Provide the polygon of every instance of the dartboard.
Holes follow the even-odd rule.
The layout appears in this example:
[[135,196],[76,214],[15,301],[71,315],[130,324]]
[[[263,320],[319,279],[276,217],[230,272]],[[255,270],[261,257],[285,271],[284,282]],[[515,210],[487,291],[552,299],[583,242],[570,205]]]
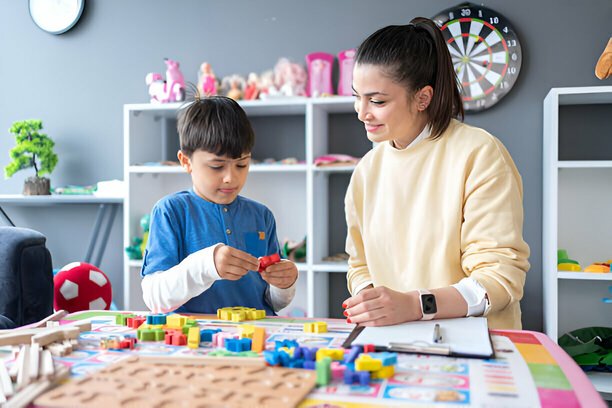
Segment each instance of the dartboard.
[[432,19],[440,27],[448,46],[454,67],[463,88],[461,92],[465,111],[478,112],[492,107],[512,89],[519,75],[522,60],[521,47],[515,31],[506,18],[499,13],[488,8],[469,3],[465,3],[456,7],[450,8],[441,12]]

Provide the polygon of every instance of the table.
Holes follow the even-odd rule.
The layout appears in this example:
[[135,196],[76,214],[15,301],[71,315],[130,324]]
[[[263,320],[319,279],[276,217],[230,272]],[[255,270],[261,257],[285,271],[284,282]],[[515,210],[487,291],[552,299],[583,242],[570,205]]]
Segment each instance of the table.
[[[93,227],[84,261],[94,265],[99,266],[102,260],[103,256],[110,234],[116,213],[119,207],[123,202],[123,197],[101,197],[90,195],[60,195],[38,196],[26,196],[19,194],[10,194],[6,195],[0,195],[0,214],[9,225],[16,226],[1,205],[3,204],[28,207],[64,205],[93,204],[98,205],[97,215]],[[93,256],[99,238],[100,242],[97,253]]]
[[[437,406],[554,407],[607,407],[585,375],[567,354],[544,334],[530,331],[494,331],[490,331],[497,358],[491,360],[463,359],[435,356],[400,354],[395,375],[391,379],[372,381],[369,386],[347,385],[337,379],[329,385],[316,388],[301,404],[300,408],[329,406],[351,408],[394,406],[422,406],[426,404]],[[59,360],[72,368],[72,375],[78,377],[99,369],[130,354],[182,357],[205,354],[213,350],[205,344],[197,350],[167,345],[162,342],[140,342],[135,350],[101,350],[99,346],[101,337],[134,333],[133,329],[115,324],[116,311],[89,311],[70,314],[63,323],[90,318],[93,327],[91,332],[82,333],[79,339],[80,350]],[[300,344],[310,347],[339,347],[353,328],[342,319],[295,319],[276,317],[238,323],[217,320],[216,316],[199,315],[194,317],[201,328],[220,328],[224,331],[236,332],[241,324],[252,324],[266,328],[269,346],[277,340],[296,339]],[[303,333],[303,323],[313,321],[327,321],[329,333],[319,334]]]

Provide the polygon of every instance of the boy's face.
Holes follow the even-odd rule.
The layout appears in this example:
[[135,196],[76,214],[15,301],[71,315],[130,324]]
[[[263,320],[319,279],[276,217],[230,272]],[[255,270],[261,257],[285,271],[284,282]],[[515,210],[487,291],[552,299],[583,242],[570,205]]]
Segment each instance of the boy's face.
[[178,155],[180,163],[191,176],[195,192],[201,197],[211,202],[219,204],[229,204],[234,201],[245,184],[249,169],[251,154],[247,153],[243,154],[240,158],[234,159],[224,156],[218,156],[212,153],[201,150],[196,150],[190,159],[179,150]]

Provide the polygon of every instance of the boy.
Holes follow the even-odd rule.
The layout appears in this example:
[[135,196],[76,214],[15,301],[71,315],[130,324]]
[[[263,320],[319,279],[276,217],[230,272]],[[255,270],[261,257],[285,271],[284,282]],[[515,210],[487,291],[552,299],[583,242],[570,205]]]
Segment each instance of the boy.
[[197,99],[180,113],[177,126],[180,140],[179,163],[191,176],[194,188],[166,196],[155,205],[152,211],[150,231],[141,274],[144,302],[153,313],[177,312],[214,314],[218,308],[240,306],[264,309],[269,316],[288,305],[295,293],[295,284],[298,274],[296,265],[288,259],[267,267],[261,274],[257,272],[259,264],[257,257],[280,253],[274,216],[269,209],[262,204],[238,195],[247,178],[254,139],[254,133],[245,112],[233,99],[216,96]]

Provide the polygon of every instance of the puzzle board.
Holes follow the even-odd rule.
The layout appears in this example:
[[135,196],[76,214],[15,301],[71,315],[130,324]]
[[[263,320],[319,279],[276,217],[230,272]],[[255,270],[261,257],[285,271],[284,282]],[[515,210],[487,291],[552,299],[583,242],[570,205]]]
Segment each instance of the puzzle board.
[[[569,381],[558,364],[542,343],[531,332],[494,332],[492,339],[497,358],[490,360],[467,359],[405,354],[399,354],[394,376],[386,380],[374,380],[367,386],[344,384],[342,380],[334,379],[330,385],[314,388],[300,404],[300,408],[326,407],[331,408],[358,408],[396,406],[407,407],[440,406],[453,407],[476,406],[491,406],[558,407],[561,402],[566,407],[580,407],[579,403]],[[166,345],[162,342],[140,342],[134,350],[101,350],[99,346],[100,338],[112,335],[135,334],[135,329],[114,324],[116,312],[81,312],[69,316],[70,321],[88,319],[92,321],[92,331],[81,333],[79,340],[79,349],[70,355],[57,360],[70,367],[75,380],[100,370],[112,363],[131,355],[169,357],[188,360],[194,356],[205,356],[214,350],[210,344],[202,343],[200,348],[193,350],[183,346]],[[267,333],[267,348],[273,349],[275,340],[293,339],[307,347],[339,347],[353,328],[342,320],[268,318],[261,320],[237,323],[217,320],[215,316],[193,316],[201,328],[219,328],[226,332],[238,332],[241,324],[253,324],[265,328]],[[321,334],[303,333],[303,323],[321,320],[327,321],[329,333]]]
[[163,362],[163,357],[150,362],[146,357],[131,356],[85,377],[66,383],[36,399],[34,404],[41,407],[85,406],[98,408],[146,406],[151,407],[169,407],[184,406],[188,407],[215,406],[232,408],[253,407],[263,407],[276,408],[295,407],[310,391],[315,385],[316,375],[313,370],[293,369],[260,365],[243,366],[199,363],[194,364],[173,362]]

